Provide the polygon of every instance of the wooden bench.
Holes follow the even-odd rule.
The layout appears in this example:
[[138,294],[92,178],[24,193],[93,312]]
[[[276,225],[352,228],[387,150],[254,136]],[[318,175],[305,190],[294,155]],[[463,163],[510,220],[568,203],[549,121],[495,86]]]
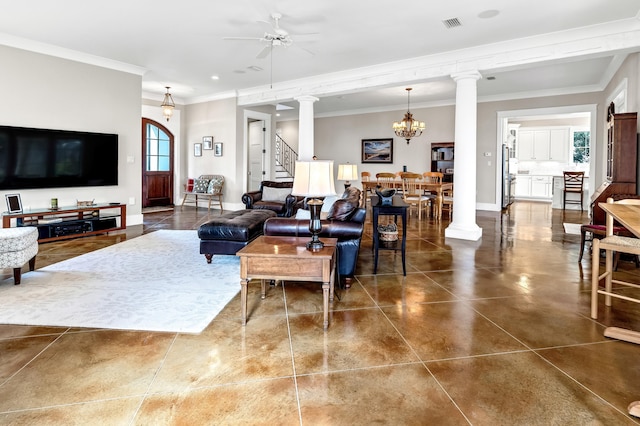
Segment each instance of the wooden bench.
[[222,202],[224,181],[224,177],[221,175],[217,175],[202,175],[195,179],[193,189],[190,191],[186,184],[184,186],[185,191],[181,207],[187,202],[188,198],[192,196],[195,198],[195,204],[198,208],[198,198],[204,199],[208,199],[208,208],[210,211],[212,200],[217,199],[220,206],[221,211],[223,211],[223,206]]

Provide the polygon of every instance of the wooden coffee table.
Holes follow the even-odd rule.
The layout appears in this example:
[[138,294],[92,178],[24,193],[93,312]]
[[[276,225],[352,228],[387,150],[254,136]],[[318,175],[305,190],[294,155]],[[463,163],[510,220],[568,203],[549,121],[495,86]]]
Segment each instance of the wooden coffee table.
[[327,330],[329,323],[329,301],[334,299],[334,286],[336,266],[336,238],[320,238],[325,245],[323,249],[314,253],[305,248],[310,238],[267,236],[260,236],[236,253],[240,258],[241,296],[241,308],[242,324],[245,325],[247,320],[247,298],[248,282],[252,279],[261,279],[261,296],[264,300],[266,296],[266,280],[304,281],[321,282],[323,291],[323,308],[324,312],[323,329]]

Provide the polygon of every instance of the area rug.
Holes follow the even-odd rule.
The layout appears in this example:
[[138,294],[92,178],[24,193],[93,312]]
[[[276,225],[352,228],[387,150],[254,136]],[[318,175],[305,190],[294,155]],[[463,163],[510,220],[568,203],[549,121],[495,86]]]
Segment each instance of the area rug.
[[201,332],[240,290],[239,259],[235,256],[214,256],[212,264],[207,264],[204,256],[199,254],[199,239],[195,230],[160,230],[30,272],[23,273],[22,284],[15,286],[12,279],[0,281],[0,324],[79,327],[194,333]]
[[581,234],[580,229],[582,225],[583,224],[567,223],[563,223],[564,231],[566,234],[579,235]]

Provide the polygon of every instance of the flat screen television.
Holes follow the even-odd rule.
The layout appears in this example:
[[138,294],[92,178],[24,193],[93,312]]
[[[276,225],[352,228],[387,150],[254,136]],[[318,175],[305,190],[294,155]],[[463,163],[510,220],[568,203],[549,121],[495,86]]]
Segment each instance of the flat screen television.
[[70,187],[111,186],[118,184],[118,134],[109,134],[43,129],[0,126],[0,190],[33,189]]

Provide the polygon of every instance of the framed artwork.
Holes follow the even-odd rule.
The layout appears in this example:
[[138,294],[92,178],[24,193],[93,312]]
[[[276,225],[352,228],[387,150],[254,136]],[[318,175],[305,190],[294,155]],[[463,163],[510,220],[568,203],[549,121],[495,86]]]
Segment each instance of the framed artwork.
[[220,142],[214,144],[214,156],[218,156],[219,157],[223,155],[223,144]]
[[393,164],[393,138],[386,139],[362,139],[362,156],[361,163],[382,163]]
[[195,143],[194,146],[194,156],[198,157],[202,156],[202,143]]
[[8,213],[21,213],[23,209],[22,210],[22,205],[20,195],[18,194],[7,194],[5,195],[8,211]]
[[213,148],[213,143],[214,137],[212,136],[205,136],[202,138],[203,142],[203,149],[206,150],[212,150]]

